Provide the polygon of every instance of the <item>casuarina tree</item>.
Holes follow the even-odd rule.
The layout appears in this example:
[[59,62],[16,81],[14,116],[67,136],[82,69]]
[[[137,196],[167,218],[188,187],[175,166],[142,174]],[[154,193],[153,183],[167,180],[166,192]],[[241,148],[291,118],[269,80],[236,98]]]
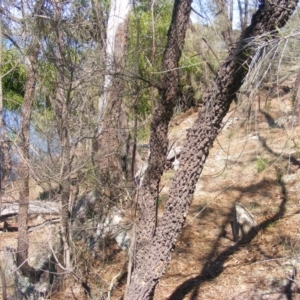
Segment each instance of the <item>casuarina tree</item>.
[[215,77],[204,95],[197,119],[187,135],[187,140],[180,159],[180,165],[171,187],[163,216],[158,225],[156,221],[156,205],[158,197],[160,179],[164,169],[165,158],[168,150],[168,125],[172,115],[177,90],[178,78],[177,67],[183,45],[192,2],[188,0],[175,0],[174,8],[165,51],[163,68],[164,76],[160,90],[159,102],[153,117],[151,128],[149,166],[144,178],[138,202],[139,210],[139,221],[137,225],[133,270],[127,294],[125,299],[151,299],[156,285],[161,277],[171,259],[171,251],[183,226],[197,182],[214,141],[221,129],[221,123],[244,80],[249,70],[249,66],[254,63],[260,53],[257,46],[276,38],[277,29],[285,25],[295,9],[298,1],[294,0],[287,1],[283,0],[260,1],[257,12],[253,15],[250,25],[244,29],[240,37],[232,47],[227,58],[220,67]]

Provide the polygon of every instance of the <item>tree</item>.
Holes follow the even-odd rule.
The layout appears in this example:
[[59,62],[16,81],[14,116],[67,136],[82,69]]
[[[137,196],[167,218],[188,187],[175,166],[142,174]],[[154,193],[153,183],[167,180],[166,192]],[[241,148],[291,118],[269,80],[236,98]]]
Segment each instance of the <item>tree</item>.
[[[215,78],[205,93],[196,122],[187,134],[187,141],[181,156],[180,167],[174,179],[165,208],[164,214],[158,226],[156,226],[156,205],[159,189],[159,183],[168,146],[167,137],[168,120],[172,114],[172,101],[175,93],[167,94],[174,86],[174,81],[177,75],[171,71],[166,86],[162,89],[161,96],[156,115],[152,122],[150,143],[151,151],[148,170],[144,179],[141,194],[143,195],[139,201],[139,220],[136,239],[136,251],[134,255],[135,261],[127,299],[150,299],[156,285],[163,273],[171,258],[171,252],[177,237],[181,230],[198,180],[211,147],[220,130],[222,120],[228,111],[237,91],[241,86],[251,64],[260,52],[256,52],[254,41],[266,42],[269,38],[276,38],[277,28],[283,27],[297,6],[298,0],[285,1],[277,0],[275,1],[261,1],[257,12],[253,15],[251,23],[242,33],[235,46],[231,49],[227,58],[219,69]],[[176,63],[177,56],[167,57],[168,50],[178,54],[176,50],[186,29],[184,20],[175,16],[188,16],[190,9],[191,2],[177,0],[174,4],[173,16],[170,27],[165,55],[165,64]],[[172,28],[178,33],[176,37],[177,44],[172,44]],[[174,64],[172,68],[168,68],[165,70],[174,70]]]
[[6,159],[7,153],[6,148],[5,150],[7,144],[5,140],[6,140],[6,137],[4,125],[3,108],[3,100],[2,81],[2,77],[3,79],[2,72],[2,63],[3,65],[2,56],[2,24],[0,20],[0,71],[1,69],[0,76],[0,204],[2,201],[2,182],[4,179],[7,172],[6,167]]
[[[35,98],[36,72],[37,60],[39,52],[39,40],[32,30],[35,26],[28,26],[23,21],[27,18],[30,13],[39,15],[43,7],[44,1],[43,0],[33,3],[27,3],[29,4],[25,10],[23,1],[21,4],[22,9],[15,3],[10,4],[21,11],[20,15],[21,18],[13,16],[8,10],[1,8],[1,12],[3,19],[6,18],[7,22],[5,25],[5,35],[8,39],[20,52],[26,62],[26,70],[27,75],[25,83],[21,116],[19,150],[20,164],[19,168],[21,181],[20,182],[19,205],[20,206],[18,222],[19,231],[18,236],[17,265],[21,270],[24,275],[29,276],[32,270],[29,266],[27,261],[29,242],[27,229],[29,192],[29,167],[28,163],[29,159],[29,146],[30,124],[32,109]],[[16,36],[18,31],[21,32],[22,42],[17,42]],[[15,32],[11,29],[15,26]],[[9,26],[9,24],[14,24],[14,26]],[[20,88],[15,89],[20,91]]]
[[245,0],[243,4],[241,0],[238,0],[239,15],[240,19],[240,25],[242,30],[245,30],[246,26],[247,28],[249,17],[249,5],[248,0]]
[[232,43],[233,43],[232,29],[233,13],[233,0],[228,1],[222,0],[217,0],[216,3],[218,9],[218,13],[221,17],[221,25],[224,29],[221,29],[221,34],[223,37],[226,44],[227,48],[230,48]]
[[127,42],[128,22],[129,10],[130,6],[128,1],[111,1],[107,29],[107,38],[105,42],[106,70],[105,75],[103,92],[101,96],[98,110],[99,120],[97,136],[93,143],[93,158],[95,166],[97,194],[102,207],[110,207],[123,202],[127,198],[127,183],[132,184],[132,176],[129,149],[130,136],[126,109],[124,102],[124,87],[125,81],[121,76],[125,63]]
[[[2,183],[4,179],[7,172],[7,162],[6,164],[8,152],[6,150],[7,146],[5,130],[4,126],[3,111],[3,103],[2,82],[2,72],[0,71],[0,204],[2,204]],[[1,265],[0,266],[0,276],[2,287],[2,295],[3,299],[7,300],[7,293],[6,280],[4,272]],[[0,70],[2,69],[2,27],[1,18],[0,21]]]
[[[12,46],[20,52],[20,56],[26,63],[26,76],[21,112],[19,160],[20,178],[19,240],[17,262],[24,274],[34,280],[31,275],[33,270],[28,266],[27,259],[29,243],[28,239],[27,216],[29,197],[29,179],[32,178],[43,188],[47,187],[56,189],[52,201],[58,200],[61,205],[61,229],[63,260],[57,262],[69,272],[73,268],[72,235],[71,225],[73,209],[78,197],[80,183],[88,178],[91,167],[91,149],[88,145],[95,132],[97,116],[94,107],[99,95],[99,73],[104,71],[97,64],[102,58],[97,49],[103,47],[102,34],[104,30],[102,27],[104,22],[99,14],[99,8],[95,1],[86,2],[84,6],[75,2],[71,5],[57,1],[42,1],[23,1],[19,3],[10,3],[14,9],[8,10],[1,8],[1,12],[6,19],[5,33]],[[34,141],[32,137],[33,128],[41,133],[43,128],[43,134],[38,137],[39,141]],[[9,12],[21,10],[23,14],[15,16]],[[85,150],[89,151],[88,155],[82,155],[79,159],[79,152]],[[41,144],[35,150],[33,142]],[[18,44],[20,36],[24,39],[22,43]],[[52,137],[55,141],[55,148],[51,142]],[[30,17],[26,15],[31,8]],[[33,151],[29,153],[30,145]],[[96,26],[97,33],[93,32]]]
[[[107,90],[108,106],[102,111],[96,109],[99,97],[103,91],[103,78],[105,73],[103,65],[105,38],[105,19],[104,2],[88,1],[83,4],[75,1],[70,2],[51,1],[13,1],[9,3],[13,9],[0,8],[7,21],[5,30],[12,47],[20,52],[20,56],[26,63],[26,71],[25,87],[21,94],[21,105],[19,149],[20,188],[18,267],[33,281],[31,270],[27,262],[29,242],[27,221],[28,217],[27,213],[29,198],[29,179],[33,179],[43,188],[53,193],[50,200],[59,202],[61,219],[60,226],[61,245],[54,244],[54,254],[57,250],[63,255],[57,255],[56,263],[67,273],[73,273],[77,254],[74,250],[72,226],[76,221],[75,204],[86,191],[85,185],[91,192],[95,187],[105,190],[106,182],[93,174],[95,166],[91,166],[92,149],[91,144],[95,139],[101,145],[97,154],[101,157],[98,174],[106,173],[108,167],[117,166],[117,170],[110,170],[112,174],[123,180],[122,163],[126,160],[127,142],[129,132],[122,98],[123,94],[116,93],[113,85],[117,85],[122,91],[125,81],[114,76],[121,71],[127,38],[123,39],[123,23],[116,29],[115,36],[105,44],[112,42],[116,44],[108,60],[110,68],[107,68],[107,75],[112,78]],[[92,231],[102,217],[94,207],[93,214],[93,224],[81,231]],[[33,129],[43,133],[38,147],[34,148],[35,142],[32,137]],[[113,164],[106,163],[106,154],[110,155],[111,151],[116,154],[117,159],[112,159]],[[115,196],[111,197],[114,202],[118,202],[118,191],[113,184],[111,188]],[[104,198],[100,198],[96,206],[105,206]],[[24,14],[14,16],[10,12],[19,10]],[[100,123],[100,113],[106,116],[106,120]],[[52,137],[55,141],[55,150],[51,142]],[[25,39],[19,45],[20,36]],[[32,8],[29,17],[25,14]],[[102,146],[106,147],[107,153],[103,150]]]
[[[3,47],[3,56],[2,60],[3,62],[2,66],[3,96],[3,107],[8,110],[15,111],[19,110],[23,103],[24,97],[24,88],[26,80],[26,67],[22,60],[22,55],[18,49],[10,49],[6,47]],[[4,44],[7,44],[7,40],[6,38]]]
[[[33,163],[37,180],[41,183],[45,183],[50,189],[55,190],[52,201],[58,200],[60,207],[60,226],[62,253],[62,266],[68,272],[72,272],[75,257],[72,233],[73,211],[79,196],[79,188],[87,178],[90,167],[92,150],[88,145],[88,141],[94,138],[98,117],[95,109],[99,88],[95,92],[95,82],[102,78],[101,67],[96,65],[94,61],[101,62],[103,42],[99,37],[103,36],[101,9],[95,2],[86,2],[84,6],[74,3],[70,6],[66,3],[62,3],[58,1],[48,1],[43,16],[39,16],[42,30],[40,34],[43,40],[43,47],[40,58],[39,81],[38,94],[48,115],[41,123],[49,123],[56,142],[55,150],[50,144],[47,151],[48,163],[44,161],[45,165],[52,164],[48,169],[42,170],[39,163]],[[96,35],[93,31],[94,26],[100,31]],[[99,59],[91,60],[90,56],[99,56]],[[86,150],[85,155],[80,157],[79,152]],[[42,115],[43,108],[37,115]],[[41,162],[42,158],[36,160]]]
[[[28,56],[28,73],[25,88],[24,101],[21,114],[20,143],[21,156],[20,165],[20,175],[22,179],[20,190],[20,204],[18,223],[19,232],[18,237],[17,262],[17,266],[20,266],[23,273],[24,274],[28,273],[29,267],[27,262],[29,243],[27,223],[28,219],[28,214],[27,216],[29,197],[30,193],[29,188],[29,183],[30,175],[28,162],[29,160],[29,148],[30,126],[31,116],[34,99],[36,79],[36,67],[39,50],[39,41],[34,37],[30,46]],[[38,11],[43,2],[43,1],[36,3]]]
[[[140,194],[142,199],[139,199],[139,224],[137,229],[137,233],[135,260],[135,266],[133,278],[142,265],[143,260],[147,257],[146,251],[155,233],[156,228],[156,213],[159,185],[160,180],[164,170],[165,159],[168,149],[168,126],[173,114],[173,110],[176,104],[176,99],[179,79],[178,70],[178,65],[184,43],[186,30],[188,24],[192,1],[188,0],[177,0],[174,4],[172,19],[168,34],[168,39],[164,55],[163,64],[164,77],[161,82],[165,83],[160,87],[158,104],[153,116],[151,124],[150,151],[149,166],[144,178]],[[133,279],[129,287],[127,299],[134,299],[138,297],[145,297],[147,292],[149,296],[153,291],[153,287],[144,294],[140,294],[136,289],[136,279]]]

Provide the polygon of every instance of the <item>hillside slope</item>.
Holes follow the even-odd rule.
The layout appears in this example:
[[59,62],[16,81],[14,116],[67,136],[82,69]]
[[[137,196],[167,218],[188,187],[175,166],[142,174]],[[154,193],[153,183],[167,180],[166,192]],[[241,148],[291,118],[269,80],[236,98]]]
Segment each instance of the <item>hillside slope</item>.
[[[300,136],[299,122],[286,115],[291,113],[291,92],[267,98],[262,92],[260,106],[256,98],[249,115],[247,99],[238,106],[233,106],[223,122],[223,128],[212,148],[197,187],[183,231],[176,245],[171,262],[155,290],[154,300],[169,299],[300,299]],[[117,282],[118,275],[122,275],[117,286],[111,290],[111,299],[121,299],[126,281],[126,268],[124,264],[126,253],[113,244],[94,253],[90,252],[84,244],[77,243],[77,278],[71,275],[65,276],[60,283],[60,290],[52,295],[50,299],[89,299],[81,285],[80,279],[88,284],[94,299],[102,299],[100,295]],[[258,224],[258,231],[250,242],[236,245],[233,240],[231,224],[233,204],[239,201],[250,211]],[[191,127],[198,114],[192,110],[175,117],[171,124],[169,136],[172,147],[183,147],[187,129]],[[50,236],[58,238],[57,223],[30,233],[30,257],[38,257],[37,253],[48,251],[51,244]],[[159,218],[162,214],[175,171],[167,170],[163,176],[159,201]],[[16,247],[17,232],[3,232],[0,236],[1,249],[5,246]],[[8,280],[8,288],[13,291],[13,282]],[[119,271],[124,267],[124,273]]]
[[[291,95],[287,93],[271,98],[265,103],[253,103],[251,117],[247,118],[246,102],[232,108],[224,121],[223,129],[210,153],[197,187],[187,220],[182,234],[175,248],[172,261],[156,290],[155,299],[300,299],[300,213],[300,134],[300,128],[296,118],[286,115],[291,113]],[[234,202],[240,202],[250,211],[257,221],[259,229],[254,238],[248,243],[237,245],[233,242],[231,223]],[[170,132],[170,138],[177,144],[183,143],[185,127],[198,115],[194,113],[182,120],[175,121],[178,125],[173,127]],[[165,180],[163,192],[167,193],[169,182]],[[173,175],[165,174],[167,179]],[[166,195],[161,195],[162,199],[166,199]],[[261,99],[265,99],[263,93]]]

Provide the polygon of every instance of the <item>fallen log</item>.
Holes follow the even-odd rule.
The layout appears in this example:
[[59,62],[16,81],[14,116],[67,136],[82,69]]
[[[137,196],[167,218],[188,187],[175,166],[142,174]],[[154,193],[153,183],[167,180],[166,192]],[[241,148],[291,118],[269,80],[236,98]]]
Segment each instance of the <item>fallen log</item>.
[[[29,231],[34,231],[32,230],[38,229],[46,225],[59,222],[59,208],[58,204],[54,202],[50,202],[34,200],[34,201],[29,202],[28,213],[29,217],[28,222],[28,227]],[[11,232],[18,231],[18,223],[17,219],[19,211],[19,203],[15,202],[9,202],[0,204],[0,231],[9,231]]]
[[[58,204],[54,202],[44,201],[35,200],[29,202],[28,210],[28,214],[35,214],[39,215],[41,214],[58,215],[59,213],[59,206]],[[10,202],[12,203],[6,202],[8,203],[4,203],[0,204],[0,221],[5,220],[6,218],[18,215],[19,209],[19,203],[15,202]]]

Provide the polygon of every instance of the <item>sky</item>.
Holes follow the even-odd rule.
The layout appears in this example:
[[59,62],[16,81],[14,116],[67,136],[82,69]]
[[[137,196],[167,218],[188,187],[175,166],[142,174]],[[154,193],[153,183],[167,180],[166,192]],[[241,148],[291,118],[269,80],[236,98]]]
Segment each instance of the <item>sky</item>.
[[[239,16],[239,12],[238,5],[237,1],[234,1],[233,16],[233,29],[239,29],[240,27],[239,22],[240,24]],[[195,0],[192,4],[193,9],[201,15],[205,16],[205,12],[200,9],[199,2],[201,1]],[[198,22],[202,23],[206,20],[204,18],[200,18],[196,13],[192,11],[191,16],[193,23],[198,23]],[[257,9],[250,3],[254,1],[249,1],[249,8],[255,11]],[[202,3],[206,6],[207,1],[202,1]],[[213,20],[213,16],[209,16],[208,14],[208,18]],[[249,21],[251,20],[250,18]]]

